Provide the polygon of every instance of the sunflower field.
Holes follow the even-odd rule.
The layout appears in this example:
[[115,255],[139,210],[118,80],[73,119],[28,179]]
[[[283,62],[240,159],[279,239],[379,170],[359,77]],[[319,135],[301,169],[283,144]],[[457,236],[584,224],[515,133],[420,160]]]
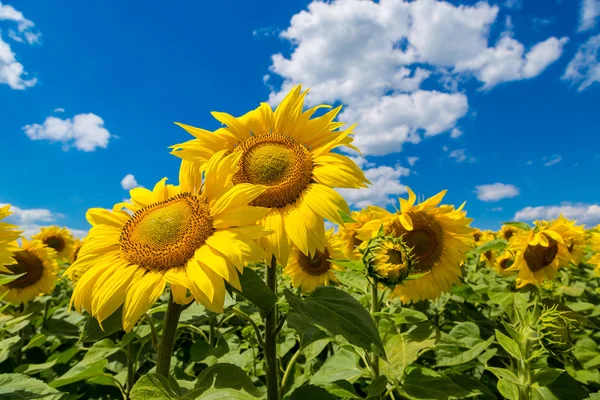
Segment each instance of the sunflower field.
[[135,399],[337,400],[462,399],[560,400],[600,399],[600,229],[588,229],[561,216],[552,221],[506,222],[498,232],[477,230],[464,205],[444,204],[444,190],[430,197],[417,196],[410,188],[394,212],[374,206],[352,211],[335,188],[364,188],[371,184],[347,153],[361,150],[353,145],[352,128],[335,120],[342,107],[304,107],[305,90],[294,87],[274,110],[266,103],[238,118],[220,111],[212,114],[224,126],[214,132],[178,123],[193,139],[171,146],[173,161],[181,164],[175,185],[162,178],[152,189],[132,188],[129,199],[115,204],[112,209],[90,208],[85,216],[91,227],[85,239],[75,239],[67,229],[49,225],[30,238],[5,220],[11,213],[10,206],[0,207],[0,399]]

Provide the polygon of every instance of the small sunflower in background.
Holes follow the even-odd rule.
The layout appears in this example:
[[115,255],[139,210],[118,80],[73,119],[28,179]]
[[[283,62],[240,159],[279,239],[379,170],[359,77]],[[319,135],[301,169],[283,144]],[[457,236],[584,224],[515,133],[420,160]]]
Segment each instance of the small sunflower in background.
[[363,256],[357,248],[364,242],[358,238],[357,231],[368,222],[377,219],[379,219],[388,214],[387,210],[374,206],[369,206],[359,211],[353,211],[350,216],[355,222],[351,222],[340,225],[336,234],[340,239],[342,241],[345,258],[352,260],[358,260]]
[[222,112],[213,112],[212,116],[227,126],[212,132],[182,124],[177,124],[194,136],[193,140],[172,146],[174,155],[204,167],[211,154],[224,149],[240,155],[239,169],[232,179],[235,184],[255,184],[267,186],[265,192],[253,201],[251,205],[268,208],[272,210],[258,223],[274,232],[260,241],[269,256],[274,255],[282,266],[286,265],[294,244],[304,255],[314,255],[317,250],[323,252],[325,248],[325,237],[324,218],[343,226],[343,221],[338,211],[351,213],[345,199],[333,188],[363,188],[369,183],[360,168],[348,157],[332,151],[337,148],[346,147],[357,150],[353,145],[352,126],[344,130],[340,130],[344,123],[334,121],[342,106],[333,109],[321,116],[312,118],[319,108],[332,108],[327,105],[319,105],[304,111],[304,100],[308,91],[302,92],[301,86],[295,86],[274,110],[266,103],[238,118]]
[[85,240],[86,239],[82,239],[76,238],[74,241],[73,247],[73,251],[72,256],[71,263],[73,263],[77,260],[79,252]]
[[284,270],[284,274],[291,278],[293,287],[300,288],[303,293],[313,291],[316,287],[328,285],[331,282],[337,282],[334,271],[343,271],[344,268],[330,261],[344,259],[343,246],[343,242],[338,239],[333,233],[333,228],[325,232],[326,240],[324,252],[317,250],[313,256],[307,256],[296,247],[291,252],[288,263]]
[[16,231],[17,226],[1,221],[5,218],[11,215],[10,209],[10,205],[5,205],[0,208],[0,272],[10,272],[3,266],[13,262],[13,252],[19,248],[14,245],[14,243],[19,237],[22,232],[17,230]]
[[514,258],[514,254],[507,250],[504,250],[501,254],[495,257],[494,261],[492,265],[498,274],[504,277],[512,275],[517,271],[511,268],[513,266],[515,257]]
[[513,225],[503,225],[498,233],[498,236],[503,239],[507,241],[508,241],[515,235],[523,231],[523,230]]
[[594,255],[586,262],[595,267],[594,271],[600,276],[600,224],[591,234],[589,240],[590,247]]
[[378,231],[383,223],[383,232],[385,236],[392,235],[402,239],[406,245],[410,248],[414,262],[412,270],[414,274],[425,274],[419,278],[409,280],[396,287],[392,294],[405,303],[425,299],[435,299],[442,293],[450,290],[452,284],[460,282],[461,268],[465,253],[471,246],[473,229],[469,225],[473,219],[466,218],[466,213],[463,209],[464,204],[457,209],[450,205],[439,205],[445,194],[445,190],[415,206],[416,196],[413,191],[407,188],[409,195],[408,199],[400,198],[400,209],[397,213],[391,214],[381,220],[371,221],[359,230],[359,238],[366,241],[373,236],[374,231]]
[[474,247],[476,247],[482,244],[481,242],[483,237],[483,232],[479,229],[473,229],[475,230],[471,233],[472,241],[474,245]]
[[12,274],[24,274],[24,275],[4,285],[0,286],[0,297],[9,302],[15,304],[19,304],[29,301],[42,294],[47,294],[51,293],[55,285],[57,278],[56,273],[58,268],[56,251],[44,245],[41,241],[22,238],[22,243],[19,247],[15,242],[13,246],[18,249],[12,253],[12,263],[3,266]]
[[42,227],[39,233],[32,236],[32,239],[40,240],[47,246],[53,249],[57,252],[57,256],[59,260],[70,260],[73,253],[73,249],[74,239],[70,231],[66,227],[50,226],[48,227]]
[[568,250],[565,239],[572,235],[572,226],[560,219],[552,222],[544,221],[535,221],[533,230],[522,232],[512,238],[509,250],[516,254],[513,269],[518,270],[517,281],[517,289],[529,283],[539,285],[545,280],[553,279],[558,269],[569,265],[572,258]]
[[153,305],[169,283],[174,302],[185,305],[195,299],[213,312],[222,312],[226,293],[224,280],[241,291],[238,273],[243,270],[245,262],[264,259],[265,254],[256,241],[270,232],[255,225],[269,210],[248,205],[265,191],[266,187],[248,184],[233,185],[232,178],[237,171],[241,153],[234,153],[226,156],[223,150],[210,159],[204,170],[204,180],[199,167],[187,161],[182,161],[178,186],[165,184],[166,178],[157,183],[153,189],[138,188],[130,190],[131,202],[119,203],[111,210],[89,209],[86,216],[92,227],[75,261],[65,273],[70,278],[83,271],[75,286],[71,302],[80,313],[84,309],[101,322],[123,305],[122,322],[125,331],[129,332],[141,316]]
[[584,227],[580,225],[576,225],[576,221],[567,219],[560,215],[556,222],[562,224],[566,225],[569,227],[564,234],[565,244],[571,257],[571,262],[577,267],[582,261],[584,257],[585,248],[587,244],[586,237],[586,233]]

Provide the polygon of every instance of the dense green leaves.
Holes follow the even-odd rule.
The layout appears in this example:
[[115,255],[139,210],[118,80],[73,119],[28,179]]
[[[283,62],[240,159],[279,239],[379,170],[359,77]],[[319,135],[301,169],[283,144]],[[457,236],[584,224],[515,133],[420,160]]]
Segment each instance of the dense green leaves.
[[22,374],[14,373],[9,374],[0,374],[0,400],[28,400],[32,399],[59,400],[64,396],[59,391],[50,387],[45,383],[37,379],[32,378]]

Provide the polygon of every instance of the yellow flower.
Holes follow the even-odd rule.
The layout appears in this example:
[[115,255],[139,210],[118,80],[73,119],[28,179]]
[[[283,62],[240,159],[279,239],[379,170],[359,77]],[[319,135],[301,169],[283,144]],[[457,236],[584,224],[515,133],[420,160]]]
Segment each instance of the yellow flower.
[[19,249],[12,244],[16,241],[22,232],[15,230],[16,226],[2,221],[1,220],[11,215],[10,209],[10,205],[5,205],[0,208],[0,272],[10,272],[3,265],[13,263],[13,252]]
[[408,189],[409,195],[408,200],[400,198],[400,209],[398,213],[392,214],[380,221],[375,220],[368,223],[359,231],[359,235],[363,241],[371,237],[379,230],[382,222],[384,226],[384,235],[402,236],[403,241],[411,248],[414,259],[413,274],[426,274],[419,278],[406,281],[401,285],[397,286],[392,294],[399,297],[403,303],[424,299],[435,299],[443,292],[448,291],[452,285],[460,281],[461,270],[460,266],[464,259],[464,255],[471,245],[473,228],[468,227],[472,219],[466,217],[466,212],[462,210],[464,204],[457,209],[450,205],[439,205],[445,194],[445,190],[415,206],[416,197],[412,190]]
[[81,239],[77,238],[74,240],[73,249],[72,259],[71,263],[73,263],[77,260],[78,254],[83,244],[85,239]]
[[571,261],[576,267],[580,264],[584,257],[584,252],[586,245],[586,233],[583,226],[576,226],[576,221],[572,221],[565,218],[561,215],[557,220],[559,222],[568,226],[570,229],[566,230],[564,234],[565,243],[571,257]]
[[503,225],[499,233],[498,233],[501,238],[508,241],[515,235],[523,231],[519,228],[515,226],[511,225]]
[[65,272],[70,278],[75,274],[83,272],[75,287],[71,301],[79,312],[84,309],[101,322],[123,305],[123,328],[129,332],[138,320],[155,302],[169,282],[174,301],[180,304],[189,303],[193,298],[214,312],[222,312],[225,295],[224,279],[241,291],[238,275],[243,270],[244,262],[265,258],[264,253],[255,241],[269,232],[255,225],[269,210],[247,205],[264,192],[264,187],[250,184],[232,185],[232,177],[237,170],[240,154],[236,153],[224,157],[224,150],[211,158],[206,166],[204,182],[199,168],[186,161],[182,162],[179,179],[180,186],[165,185],[166,177],[157,183],[152,191],[142,188],[131,189],[131,202],[119,203],[111,211],[103,209],[90,209],[86,216],[92,227],[75,263]]
[[260,221],[261,225],[273,230],[273,234],[262,239],[261,243],[269,256],[274,255],[282,265],[286,265],[293,243],[306,255],[313,255],[318,250],[324,252],[325,239],[324,218],[341,225],[343,221],[337,210],[350,213],[347,203],[333,188],[364,188],[368,182],[360,168],[348,157],[331,151],[336,148],[344,146],[354,149],[351,135],[353,126],[345,130],[337,130],[344,124],[334,121],[342,106],[336,108],[317,118],[311,118],[317,109],[330,107],[325,105],[317,106],[303,112],[303,105],[306,92],[302,92],[300,86],[295,86],[274,111],[266,103],[238,118],[225,113],[214,112],[213,116],[227,126],[214,132],[207,131],[186,125],[178,124],[194,136],[193,140],[173,146],[173,154],[203,166],[211,154],[222,149],[241,154],[239,171],[234,175],[234,184],[253,183],[267,186],[267,190],[253,201],[251,205],[270,208],[271,212]]
[[284,274],[288,276],[292,279],[292,286],[301,288],[302,292],[309,292],[320,286],[328,285],[330,281],[337,282],[334,271],[341,271],[343,268],[329,261],[343,259],[342,244],[333,234],[333,228],[325,232],[326,240],[324,252],[318,251],[312,256],[307,256],[296,247],[291,252],[288,263],[284,270]]
[[53,249],[57,252],[57,256],[59,260],[70,260],[72,256],[74,239],[70,231],[66,227],[51,226],[47,227],[42,227],[39,233],[31,237],[41,241],[47,246]]
[[480,245],[483,237],[483,232],[479,229],[473,229],[475,230],[471,233],[472,239],[472,241],[474,245],[474,247],[476,247]]
[[588,263],[595,267],[594,271],[600,276],[600,230],[598,226],[597,231],[591,233],[590,240],[590,248],[594,254],[588,261]]
[[339,226],[338,233],[335,235],[339,237],[343,244],[344,255],[346,259],[357,260],[363,257],[357,248],[364,242],[357,237],[357,230],[361,228],[363,225],[372,220],[381,218],[389,212],[376,206],[369,206],[359,211],[353,211],[350,215],[350,217],[357,222],[345,223]]
[[54,287],[57,278],[55,274],[58,268],[57,261],[57,255],[54,250],[44,245],[41,241],[35,240],[29,241],[22,237],[22,246],[13,245],[18,249],[13,254],[13,259],[11,263],[5,266],[11,274],[26,274],[4,285],[0,286],[0,298],[14,304],[18,304],[32,300],[38,295],[51,293]]
[[510,268],[514,263],[514,254],[509,251],[505,250],[502,254],[494,259],[493,266],[499,275],[504,276],[508,276],[514,274],[515,270]]
[[529,231],[524,231],[512,237],[509,250],[516,254],[515,261],[511,268],[518,271],[517,280],[517,289],[529,283],[538,285],[547,279],[552,279],[560,267],[568,266],[572,258],[566,245],[566,239],[573,236],[573,228],[562,216],[557,220],[552,222],[542,221],[535,221],[535,228]]
[[371,239],[365,247],[364,261],[369,275],[378,282],[384,284],[389,287],[393,288],[407,278],[412,271],[413,261],[410,248],[404,243],[403,238],[391,236],[382,236]]

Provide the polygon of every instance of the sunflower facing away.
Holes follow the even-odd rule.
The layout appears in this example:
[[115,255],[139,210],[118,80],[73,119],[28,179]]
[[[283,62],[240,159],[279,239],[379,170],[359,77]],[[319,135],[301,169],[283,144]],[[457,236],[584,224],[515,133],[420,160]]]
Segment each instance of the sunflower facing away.
[[9,264],[13,262],[13,252],[19,248],[14,246],[13,242],[16,241],[22,232],[15,230],[16,226],[2,221],[5,218],[11,215],[10,209],[10,205],[5,205],[0,208],[0,272],[9,272],[4,266],[5,264]]
[[51,226],[47,227],[42,227],[39,233],[31,237],[41,241],[47,246],[53,249],[57,252],[57,256],[59,260],[70,260],[72,256],[74,239],[70,231],[66,227]]
[[358,231],[361,239],[366,240],[378,230],[383,222],[384,234],[402,238],[408,247],[412,249],[412,255],[414,259],[413,273],[424,275],[416,279],[406,281],[396,287],[392,294],[399,297],[403,303],[425,299],[435,299],[443,292],[448,291],[454,283],[458,283],[461,273],[461,264],[464,259],[464,254],[471,247],[473,229],[469,225],[472,219],[466,217],[466,211],[462,210],[464,204],[457,209],[450,205],[439,205],[445,194],[445,190],[415,206],[416,197],[412,190],[408,189],[409,195],[408,200],[400,198],[400,210],[394,214],[390,214],[381,221],[376,220],[368,223]]
[[29,241],[22,237],[22,243],[21,247],[14,243],[14,246],[17,250],[12,254],[13,259],[10,263],[4,266],[11,274],[26,274],[4,285],[0,286],[0,297],[11,303],[18,304],[32,300],[38,295],[51,293],[55,285],[56,280],[57,262],[57,256],[54,250],[44,245],[41,241],[35,240]]
[[571,224],[561,216],[557,221],[535,221],[535,228],[529,231],[523,231],[512,238],[509,250],[516,254],[514,265],[510,268],[518,271],[517,280],[517,289],[530,283],[538,285],[545,280],[552,279],[559,268],[568,266],[572,259],[565,240],[576,235]]
[[270,208],[271,212],[260,221],[261,225],[271,229],[274,233],[262,239],[261,244],[269,256],[274,255],[282,265],[286,265],[293,243],[306,255],[313,255],[318,250],[324,252],[325,239],[324,218],[341,225],[343,222],[337,210],[349,213],[347,202],[332,188],[364,188],[368,182],[360,168],[348,157],[332,152],[336,148],[344,146],[357,150],[352,144],[352,126],[345,130],[338,130],[344,124],[334,121],[342,106],[331,110],[320,117],[310,119],[318,108],[330,108],[323,104],[303,112],[304,99],[308,91],[301,92],[301,86],[295,86],[274,111],[266,103],[238,118],[225,113],[215,112],[211,115],[227,126],[214,132],[179,124],[185,130],[195,136],[193,140],[173,146],[173,154],[204,166],[209,156],[222,148],[240,155],[239,169],[232,179],[235,184],[252,183],[266,186],[267,190],[253,201],[251,205]]
[[306,255],[296,247],[291,252],[288,263],[284,270],[284,274],[291,278],[293,287],[301,287],[302,292],[309,292],[320,286],[328,285],[330,281],[337,282],[334,271],[340,271],[344,269],[329,260],[339,260],[344,258],[341,241],[333,235],[333,228],[325,232],[326,241],[324,252],[317,250],[315,254],[311,256]]
[[194,165],[186,161],[182,162],[179,179],[180,186],[165,185],[166,178],[157,183],[152,191],[142,188],[131,189],[131,202],[116,204],[112,211],[101,209],[90,209],[86,216],[92,227],[75,263],[66,271],[66,275],[83,272],[75,286],[71,301],[79,312],[83,309],[90,312],[100,323],[123,304],[123,328],[129,332],[138,320],[160,296],[168,281],[175,303],[186,304],[194,299],[215,312],[222,312],[225,295],[224,279],[240,290],[238,271],[242,272],[245,262],[265,258],[265,254],[255,241],[269,232],[255,225],[270,210],[247,205],[264,192],[265,187],[247,184],[233,186],[232,182],[241,154],[237,152],[224,157],[224,151],[218,153],[206,163],[204,183],[200,170]]
[[364,242],[357,237],[357,230],[360,229],[363,225],[372,220],[381,218],[387,214],[387,210],[374,206],[369,206],[359,211],[353,211],[350,215],[355,222],[345,223],[339,226],[338,232],[335,235],[339,237],[343,244],[344,255],[347,259],[354,260],[359,260],[363,255],[358,251],[358,247]]

